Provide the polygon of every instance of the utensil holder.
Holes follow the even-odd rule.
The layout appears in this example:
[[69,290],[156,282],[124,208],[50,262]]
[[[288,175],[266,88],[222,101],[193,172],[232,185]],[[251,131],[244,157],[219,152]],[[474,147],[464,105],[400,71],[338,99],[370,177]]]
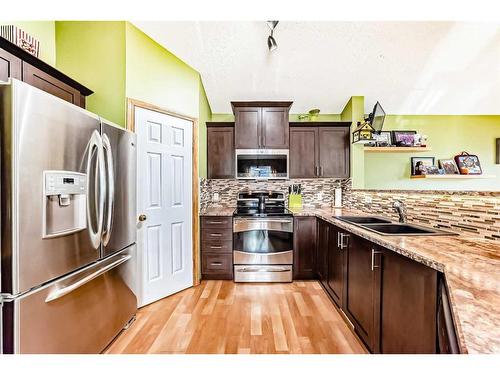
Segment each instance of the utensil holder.
[[302,195],[300,194],[289,194],[288,201],[289,201],[288,204],[289,208],[302,208]]

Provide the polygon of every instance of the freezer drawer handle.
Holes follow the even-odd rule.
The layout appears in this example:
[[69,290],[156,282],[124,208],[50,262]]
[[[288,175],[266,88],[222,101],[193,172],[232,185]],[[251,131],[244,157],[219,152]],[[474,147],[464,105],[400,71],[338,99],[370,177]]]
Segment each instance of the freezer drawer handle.
[[290,269],[286,268],[273,268],[253,267],[247,267],[245,268],[237,269],[236,272],[287,272],[291,271]]
[[48,295],[45,301],[47,303],[53,301],[62,297],[68,294],[103,274],[125,262],[132,258],[131,254],[121,257],[115,261],[86,276],[74,283],[70,285],[63,288],[59,289]]

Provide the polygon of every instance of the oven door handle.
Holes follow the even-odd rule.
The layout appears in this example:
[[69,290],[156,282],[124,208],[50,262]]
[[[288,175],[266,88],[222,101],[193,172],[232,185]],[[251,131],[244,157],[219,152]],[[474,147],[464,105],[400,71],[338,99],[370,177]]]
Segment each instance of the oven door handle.
[[291,269],[281,268],[272,268],[254,267],[247,267],[239,269],[238,268],[237,272],[268,272],[272,273],[285,272],[289,272],[290,270]]

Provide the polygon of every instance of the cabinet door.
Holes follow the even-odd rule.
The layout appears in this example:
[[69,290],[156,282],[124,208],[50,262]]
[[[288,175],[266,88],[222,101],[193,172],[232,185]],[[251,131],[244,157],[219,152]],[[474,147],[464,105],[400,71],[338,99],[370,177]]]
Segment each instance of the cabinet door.
[[23,61],[22,66],[22,71],[23,81],[27,83],[51,94],[76,105],[84,107],[85,104],[81,94],[79,91],[53,77],[39,69]]
[[344,178],[349,177],[350,144],[349,141],[349,128],[345,127],[319,127],[319,157],[320,177],[333,177]]
[[436,353],[437,272],[426,266],[387,249],[383,249],[382,254],[381,296],[381,328],[380,353],[396,353],[405,354],[416,353],[421,354]]
[[258,149],[261,145],[261,108],[257,107],[243,107],[235,109],[235,149]]
[[276,149],[289,149],[289,131],[288,108],[278,107],[264,107],[262,110],[262,117],[261,130],[262,140],[261,145],[263,148]]
[[235,156],[234,145],[234,127],[220,127],[216,128],[207,128],[207,174],[209,179],[235,178],[235,169],[234,160]]
[[290,169],[289,173],[291,178],[312,178],[317,177],[318,157],[319,148],[318,143],[318,127],[295,127],[290,129],[290,151],[289,155]]
[[315,265],[316,255],[316,217],[296,217],[294,220],[294,267],[293,271],[294,275],[294,279],[314,279],[316,276],[316,269]]
[[328,284],[332,297],[340,308],[342,304],[344,281],[343,283],[344,275],[344,256],[345,252],[340,244],[341,238],[341,232],[344,236],[343,240],[343,247],[347,247],[347,243],[348,237],[334,226],[331,225],[328,252]]
[[328,266],[328,252],[329,232],[330,224],[322,220],[318,220],[317,230],[317,246],[316,267],[318,278],[323,285],[327,288]]
[[10,78],[21,79],[21,60],[17,57],[2,49],[0,49],[0,81],[6,81]]
[[344,281],[345,285],[344,292],[343,310],[354,325],[355,329],[359,336],[365,343],[371,352],[375,353],[379,353],[380,317],[379,311],[380,301],[380,252],[375,245],[366,240],[351,234],[349,240],[349,245],[347,249],[347,267]]

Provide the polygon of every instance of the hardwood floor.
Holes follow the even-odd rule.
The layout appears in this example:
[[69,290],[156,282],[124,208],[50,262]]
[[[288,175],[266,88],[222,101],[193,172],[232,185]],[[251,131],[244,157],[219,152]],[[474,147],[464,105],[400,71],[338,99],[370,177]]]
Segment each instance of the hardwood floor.
[[366,353],[365,349],[350,330],[317,281],[307,281],[279,284],[240,284],[229,281],[203,281],[199,286],[191,288],[142,308],[138,311],[136,321],[107,348],[106,353],[243,353],[248,354],[297,353]]

